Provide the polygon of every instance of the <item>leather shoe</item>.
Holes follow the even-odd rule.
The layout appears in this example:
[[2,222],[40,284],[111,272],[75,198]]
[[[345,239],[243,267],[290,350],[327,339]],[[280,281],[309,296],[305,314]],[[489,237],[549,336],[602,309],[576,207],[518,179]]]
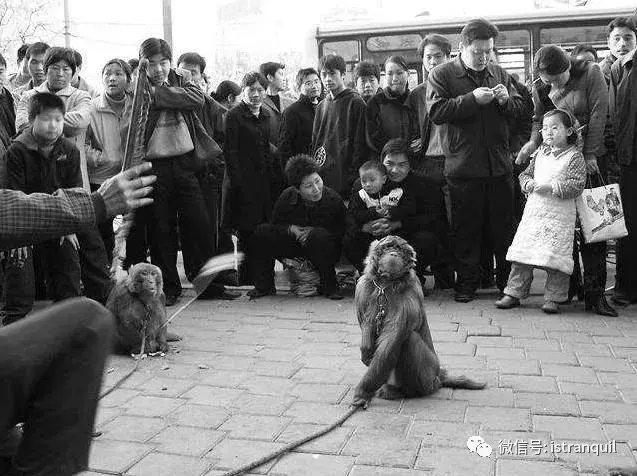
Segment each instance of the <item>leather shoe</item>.
[[518,298],[505,294],[503,297],[495,302],[495,306],[500,309],[511,309],[520,306],[520,301]]
[[549,314],[555,314],[559,313],[559,306],[557,302],[548,300],[541,306],[541,309],[544,313]]
[[476,298],[474,293],[466,292],[462,292],[460,291],[455,293],[454,299],[456,302],[463,303],[467,303],[472,301]]
[[618,317],[618,313],[607,301],[605,296],[601,296],[595,303],[587,302],[585,306],[586,311],[592,311],[599,315],[609,317]]
[[271,295],[275,295],[276,293],[276,289],[272,288],[268,290],[260,290],[256,288],[251,289],[253,290],[248,291],[247,296],[248,296],[250,300],[252,300]]
[[620,291],[615,291],[611,297],[611,302],[619,306],[624,307],[636,302],[636,300],[635,299]]

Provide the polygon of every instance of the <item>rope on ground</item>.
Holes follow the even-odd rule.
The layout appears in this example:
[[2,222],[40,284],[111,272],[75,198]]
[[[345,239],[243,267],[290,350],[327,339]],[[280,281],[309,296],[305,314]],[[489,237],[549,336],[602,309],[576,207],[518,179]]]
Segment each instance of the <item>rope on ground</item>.
[[350,408],[342,417],[327,427],[289,444],[280,449],[273,452],[259,459],[240,468],[223,474],[222,476],[237,476],[260,466],[306,443],[322,436],[340,426],[361,407],[357,406]]

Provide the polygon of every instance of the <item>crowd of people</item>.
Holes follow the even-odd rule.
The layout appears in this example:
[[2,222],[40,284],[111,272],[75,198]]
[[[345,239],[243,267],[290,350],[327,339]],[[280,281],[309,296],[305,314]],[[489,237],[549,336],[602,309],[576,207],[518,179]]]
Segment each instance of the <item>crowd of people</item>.
[[[503,294],[496,306],[511,309],[529,294],[534,267],[548,271],[544,311],[554,312],[577,296],[588,309],[603,315],[617,315],[605,296],[607,243],[585,243],[576,227],[575,199],[586,186],[620,181],[629,236],[617,245],[617,282],[611,301],[622,306],[637,301],[635,270],[633,169],[632,58],[637,30],[633,19],[621,17],[608,24],[609,55],[598,63],[595,48],[580,44],[569,53],[555,45],[544,46],[534,55],[535,82],[524,84],[497,64],[497,27],[484,19],[469,21],[460,34],[457,58],[451,54],[454,45],[443,35],[429,34],[420,43],[424,82],[409,90],[409,66],[401,56],[391,56],[384,62],[384,88],[379,65],[364,61],[357,64],[350,89],[345,59],[335,54],[322,57],[317,68],[305,67],[296,74],[297,101],[290,100],[283,63],[268,62],[244,76],[240,86],[226,79],[210,95],[205,59],[195,51],[182,54],[174,63],[171,48],[163,39],[151,38],[142,43],[138,59],[112,59],[103,66],[101,93],[81,76],[82,57],[77,51],[36,42],[18,50],[18,71],[7,78],[5,59],[0,57],[0,147],[0,185],[27,193],[51,193],[59,188],[83,187],[92,192],[121,170],[133,109],[133,92],[139,72],[139,60],[145,60],[150,103],[143,141],[144,155],[157,177],[152,205],[137,211],[128,233],[124,267],[149,260],[162,270],[167,306],[174,305],[182,292],[177,263],[178,250],[182,249],[185,274],[191,281],[209,258],[232,249],[231,235],[235,235],[247,256],[239,274],[241,284],[255,286],[248,294],[252,299],[274,294],[274,259],[289,257],[308,259],[320,276],[319,292],[332,300],[341,298],[334,266],[346,259],[360,274],[371,242],[391,233],[405,238],[418,251],[417,272],[423,285],[430,274],[437,289],[454,289],[456,302],[470,302],[479,288],[498,287]],[[82,295],[104,303],[112,286],[109,270],[115,244],[112,219],[88,230],[29,246],[2,250],[1,269],[4,325],[18,321],[31,311],[35,298],[47,297],[57,301]],[[203,297],[233,299],[241,294],[215,281]]]

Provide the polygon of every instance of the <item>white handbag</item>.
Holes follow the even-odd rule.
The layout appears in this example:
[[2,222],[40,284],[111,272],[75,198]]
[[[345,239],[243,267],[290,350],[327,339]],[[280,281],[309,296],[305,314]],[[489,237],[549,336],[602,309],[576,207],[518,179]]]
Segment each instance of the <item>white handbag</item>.
[[610,184],[592,188],[586,188],[576,200],[576,206],[585,242],[590,243],[599,242],[622,238],[628,235],[621,198],[620,188],[618,184]]

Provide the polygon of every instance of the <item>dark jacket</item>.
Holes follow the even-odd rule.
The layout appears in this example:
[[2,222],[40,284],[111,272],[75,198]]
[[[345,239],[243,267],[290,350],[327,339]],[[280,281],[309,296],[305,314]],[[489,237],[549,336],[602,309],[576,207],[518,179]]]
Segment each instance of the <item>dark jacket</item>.
[[211,97],[206,95],[204,97],[204,106],[196,112],[202,124],[206,131],[217,143],[221,147],[223,147],[224,137],[224,118],[225,112],[224,107]]
[[307,96],[301,95],[299,99],[283,111],[280,126],[280,131],[278,141],[278,153],[283,169],[289,157],[302,153],[309,154],[312,143],[312,130],[316,109],[318,104],[313,104]]
[[[509,144],[510,140],[509,121],[522,115],[523,101],[512,84],[510,76],[500,66],[490,63],[484,71],[483,80],[479,83],[472,78],[460,57],[453,61],[435,67],[427,78],[429,82],[427,103],[430,119],[437,124],[443,124],[443,149],[445,157],[445,175],[452,177],[467,178],[479,178],[500,176],[512,173]],[[496,100],[481,106],[476,101],[472,91],[479,87],[495,87],[499,83],[507,87],[510,99],[501,107]]]
[[542,84],[534,86],[533,93],[534,112],[533,117],[533,126],[531,138],[538,146],[541,142],[540,128],[543,116],[547,111],[555,107],[567,110],[575,116],[581,126],[587,126],[582,134],[584,143],[582,151],[586,160],[593,156],[597,158],[603,157],[606,151],[603,139],[608,109],[608,90],[599,65],[593,62],[579,61],[573,63],[570,70],[570,79],[560,89],[556,95],[549,97],[550,86]]
[[399,97],[394,94],[386,87],[372,97],[367,104],[366,115],[366,122],[367,142],[372,154],[379,158],[383,148],[390,139],[402,138],[412,140],[418,137],[418,121],[415,110],[411,108],[407,102],[409,91]]
[[403,220],[403,225],[402,230],[408,234],[417,232],[421,230],[429,231],[440,237],[445,236],[447,223],[442,196],[440,193],[440,186],[430,178],[417,176],[410,172],[406,178],[401,182],[393,185],[402,187],[404,191],[404,196],[408,196],[413,197],[416,205],[413,214]]
[[271,222],[275,224],[286,228],[290,225],[317,227],[324,228],[331,233],[337,236],[342,236],[345,228],[345,207],[341,198],[335,191],[328,187],[324,187],[322,198],[318,202],[310,203],[303,200],[298,190],[294,187],[288,187],[282,192],[275,205]]
[[6,153],[7,181],[7,188],[23,191],[28,194],[37,192],[50,194],[60,188],[82,187],[82,181],[80,169],[80,156],[79,151],[75,145],[65,138],[61,137],[55,142],[48,158],[41,152],[32,134],[32,127],[27,127],[15,140],[10,146]]
[[[362,226],[371,221],[382,218],[375,208],[368,208],[367,205],[360,196],[361,184],[359,179],[354,184],[347,209],[346,222],[346,235],[351,236],[361,233]],[[403,194],[397,206],[389,208],[390,212],[387,219],[391,221],[401,221],[404,229],[407,222],[413,219],[416,215],[418,208],[416,201],[415,191],[407,183],[407,188],[400,183],[395,183],[387,181],[383,188],[376,198],[388,195],[393,190],[397,188],[403,188]]]
[[282,112],[290,105],[291,101],[279,93],[279,101],[280,107],[277,106],[270,96],[266,94],[263,103],[262,107],[268,111],[270,124],[270,142],[273,146],[278,147],[278,143],[280,131]]
[[365,138],[365,103],[358,93],[350,89],[346,89],[334,98],[329,93],[317,108],[313,124],[312,143],[311,151],[321,168],[319,172],[326,185],[332,188],[344,198],[348,196],[352,185],[358,175],[358,168],[367,158]]
[[607,56],[602,59],[599,63],[601,69],[607,84],[610,84],[611,76],[611,70],[614,63],[616,62],[617,58],[609,52]]
[[270,151],[270,120],[268,111],[262,107],[257,118],[246,104],[242,102],[227,113],[225,135],[225,154],[227,170],[230,182],[231,194],[229,198],[229,209],[226,215],[226,226],[232,229],[251,230],[258,224],[269,221],[276,196],[276,174],[273,157]]
[[637,73],[633,71],[637,50],[631,54],[626,55],[614,63],[611,70],[610,99],[610,114],[614,129],[617,161],[620,165],[627,166],[632,164],[637,153],[635,138],[637,130],[637,97],[635,93],[637,89]]
[[520,116],[511,120],[509,125],[510,129],[510,148],[512,153],[517,154],[524,144],[529,141],[532,131],[533,119],[533,111],[534,107],[532,95],[525,85],[512,77],[512,83],[516,90],[523,100],[523,109]]
[[427,90],[428,83],[426,77],[424,82],[415,87],[409,94],[405,103],[411,110],[415,112],[418,121],[419,135],[422,141],[422,155],[424,155],[428,147],[431,130],[431,121],[430,121],[427,109]]
[[187,116],[194,113],[198,113],[204,105],[204,94],[199,86],[192,82],[186,81],[185,78],[177,74],[172,68],[168,73],[167,85],[155,86],[155,93],[149,110],[146,128],[144,145],[147,146],[157,123],[160,113],[162,109],[172,109],[180,111],[184,115],[191,137],[195,137],[191,118]]

